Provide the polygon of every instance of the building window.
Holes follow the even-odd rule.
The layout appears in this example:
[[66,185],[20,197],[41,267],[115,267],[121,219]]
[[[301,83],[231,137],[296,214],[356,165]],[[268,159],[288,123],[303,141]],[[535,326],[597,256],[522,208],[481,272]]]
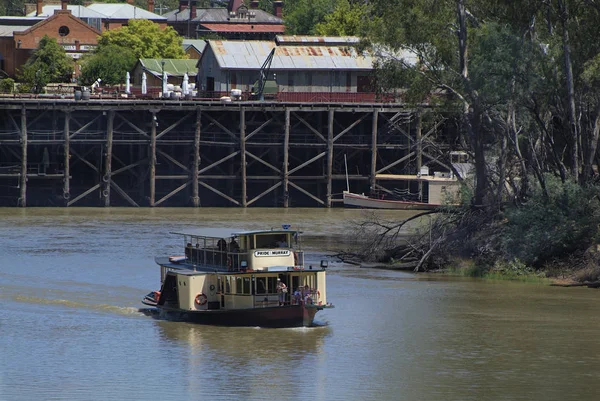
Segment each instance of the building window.
[[59,37],[60,36],[67,36],[70,32],[69,28],[66,26],[61,26],[58,30]]

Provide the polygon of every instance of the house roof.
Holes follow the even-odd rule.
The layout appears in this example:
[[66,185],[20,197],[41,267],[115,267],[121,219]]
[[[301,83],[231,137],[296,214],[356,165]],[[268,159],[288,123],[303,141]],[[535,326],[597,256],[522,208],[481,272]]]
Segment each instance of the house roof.
[[284,33],[285,25],[259,24],[224,24],[202,23],[201,26],[210,31],[217,32],[243,32],[245,33],[256,32],[260,33],[265,32],[269,32]]
[[[68,5],[67,8],[75,17],[82,18],[106,18],[106,15],[102,14],[87,7],[79,5]],[[62,5],[56,4],[54,5],[46,5],[42,7],[42,13],[38,16],[35,10],[26,15],[29,17],[35,17],[35,16],[47,18],[53,15],[55,10],[60,10]]]
[[[206,23],[236,23],[265,24],[283,25],[283,20],[269,13],[259,9],[254,9],[250,10],[254,13],[254,18],[250,19],[241,19],[231,18],[227,9],[228,8],[198,8],[196,14],[196,18],[191,20],[195,22]],[[163,16],[166,17],[169,22],[182,22],[187,21],[190,17],[190,12],[189,7],[181,11],[177,9],[164,14]]]
[[157,20],[166,21],[165,17],[148,11],[142,8],[133,6],[127,3],[109,4],[95,3],[87,6],[88,9],[99,13],[111,19],[146,19],[155,21]]
[[197,75],[197,68],[196,66],[197,60],[193,59],[139,59],[137,64],[141,64],[143,70],[157,77],[161,77],[163,69],[162,63],[164,60],[164,70],[168,76],[178,76],[183,77],[186,72],[190,78]]
[[14,34],[14,32],[19,32],[24,31],[32,27],[28,25],[21,26],[13,25],[9,26],[0,26],[0,37],[12,37]]
[[354,47],[345,46],[317,45],[312,46],[294,45],[277,46],[275,42],[269,41],[230,41],[210,40],[207,45],[212,51],[221,69],[260,69],[273,48],[276,47],[271,66],[271,70],[299,70],[303,69],[322,70],[340,69],[345,70],[371,70],[373,66],[373,59],[367,54],[359,54]]
[[206,42],[205,40],[197,39],[183,39],[182,45],[184,50],[186,50],[190,47],[193,47],[200,53],[204,52],[206,46]]
[[14,32],[15,38],[20,36],[29,34],[29,33],[39,29],[45,25],[49,23],[55,19],[62,18],[67,18],[73,21],[73,23],[81,26],[85,29],[87,29],[93,32],[97,35],[101,35],[101,32],[95,28],[87,24],[80,19],[73,16],[69,10],[59,10],[50,17],[44,19],[35,25],[30,27],[24,31]]

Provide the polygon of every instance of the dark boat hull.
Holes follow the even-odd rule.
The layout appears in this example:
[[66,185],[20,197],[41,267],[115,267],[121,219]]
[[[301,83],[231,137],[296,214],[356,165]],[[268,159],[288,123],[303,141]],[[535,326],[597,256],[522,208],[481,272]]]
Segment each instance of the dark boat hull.
[[193,323],[226,326],[252,326],[280,328],[281,327],[308,327],[313,325],[314,318],[317,311],[323,308],[315,307],[305,307],[302,305],[291,305],[287,306],[282,306],[248,309],[226,310],[185,311],[170,309],[159,306],[159,316],[164,319],[181,321],[185,321]]

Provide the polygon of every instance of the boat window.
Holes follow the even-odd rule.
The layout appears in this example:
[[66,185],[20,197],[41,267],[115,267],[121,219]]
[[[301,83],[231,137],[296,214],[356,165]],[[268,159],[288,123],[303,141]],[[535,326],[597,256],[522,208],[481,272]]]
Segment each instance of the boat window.
[[268,293],[277,293],[277,288],[276,290],[277,282],[277,277],[268,277],[267,279],[268,289]]
[[272,234],[256,235],[256,248],[265,248],[284,247],[289,247],[288,239],[288,235],[284,233],[282,234]]
[[231,292],[231,278],[230,276],[226,276],[226,285],[225,292],[226,294],[230,294]]
[[251,287],[250,282],[251,284],[250,277],[244,277],[243,282],[243,293],[247,295],[250,295],[251,291],[250,292]]
[[242,281],[242,277],[237,277],[235,278],[236,282],[236,286],[235,293],[238,294],[242,294],[243,292]]
[[267,281],[266,277],[257,277],[256,280],[256,294],[267,294]]
[[223,283],[222,276],[218,276],[218,283],[217,287],[219,292],[221,293],[225,292],[223,290]]

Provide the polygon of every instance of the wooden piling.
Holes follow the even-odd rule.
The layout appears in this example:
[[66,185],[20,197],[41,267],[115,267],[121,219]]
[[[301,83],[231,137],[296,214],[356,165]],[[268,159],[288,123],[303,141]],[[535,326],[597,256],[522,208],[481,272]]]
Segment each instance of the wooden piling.
[[[422,123],[421,114],[419,110],[415,115],[416,121],[416,133],[415,137],[416,145],[416,170],[417,168],[416,174],[420,174],[422,165]],[[419,180],[418,183],[418,196],[420,201],[424,201],[423,196],[423,182]]]
[[27,140],[28,142],[27,133],[27,121],[26,108],[23,106],[21,109],[21,162],[20,185],[20,197],[18,203],[18,205],[22,207],[26,207],[27,174]]
[[65,110],[64,135],[64,167],[63,190],[63,197],[65,206],[69,206],[70,192],[70,120],[71,114],[70,110]]
[[376,187],[376,175],[377,167],[376,169],[377,161],[377,151],[378,129],[378,110],[374,110],[372,117],[372,127],[371,150],[371,157],[370,180],[370,190],[374,191]]
[[243,208],[247,207],[247,177],[246,154],[246,137],[245,133],[246,129],[245,116],[245,108],[240,109],[240,147],[241,165],[242,187],[241,204]]
[[156,112],[152,111],[151,123],[150,144],[150,158],[149,162],[150,174],[149,181],[150,179],[150,193],[149,206],[154,208],[155,204],[155,196],[156,174],[156,127],[157,123]]
[[285,113],[284,142],[284,151],[282,171],[283,175],[283,204],[284,208],[289,208],[289,150],[290,128],[290,110],[286,108]]
[[104,199],[104,206],[109,208],[110,204],[110,197],[112,166],[112,154],[113,134],[114,120],[115,114],[114,110],[108,111],[107,130],[106,149],[105,162],[104,164],[105,168],[103,178],[104,185],[102,194]]
[[332,181],[334,150],[334,131],[334,110],[330,109],[328,113],[328,133],[327,146],[328,150],[327,161],[327,185],[326,206],[330,209],[332,202]]
[[194,155],[192,177],[192,202],[194,207],[200,207],[199,190],[199,183],[198,185],[199,177],[200,151],[201,124],[201,111],[199,106],[196,111],[196,122],[194,142]]

